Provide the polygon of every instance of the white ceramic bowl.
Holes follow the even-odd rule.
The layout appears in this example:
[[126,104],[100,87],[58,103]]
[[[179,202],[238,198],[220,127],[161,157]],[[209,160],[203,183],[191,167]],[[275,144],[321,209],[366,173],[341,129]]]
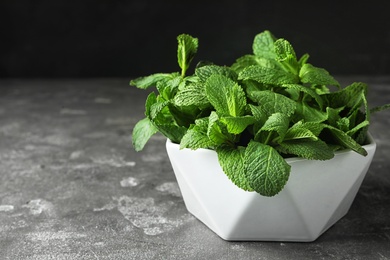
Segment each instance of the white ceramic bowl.
[[290,178],[282,191],[274,197],[265,197],[253,192],[247,192],[234,185],[222,171],[215,151],[204,149],[193,150],[185,149],[180,150],[178,145],[168,140],[166,144],[167,152],[173,167],[187,210],[222,238],[226,240],[292,241],[313,241],[329,228],[347,213],[366,174],[375,152],[376,144],[370,135],[368,144],[364,146],[368,153],[366,158],[350,150],[338,151],[333,159],[325,161],[317,161],[298,158],[290,158],[286,160],[291,166]]

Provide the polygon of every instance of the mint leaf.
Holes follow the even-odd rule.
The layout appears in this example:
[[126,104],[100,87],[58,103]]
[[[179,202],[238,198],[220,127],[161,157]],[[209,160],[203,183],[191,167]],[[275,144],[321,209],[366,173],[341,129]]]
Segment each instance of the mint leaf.
[[245,160],[245,172],[249,185],[258,193],[265,196],[273,196],[279,193],[285,185],[289,177],[291,167],[277,151],[272,147],[252,140],[248,145],[245,151],[244,162]]
[[186,133],[182,138],[180,144],[180,149],[187,148],[194,150],[201,148],[203,148],[207,149],[213,147],[213,142],[208,138],[207,134],[206,134],[195,129],[189,129]]
[[[263,126],[262,125],[261,131],[273,131],[277,133],[278,134],[278,138],[279,140],[283,140],[289,126],[289,119],[285,114],[279,113],[273,113],[267,120]],[[264,143],[268,143],[267,139]]]
[[243,81],[242,82],[243,88],[244,88],[246,93],[249,98],[253,92],[258,91],[269,90],[273,87],[266,84],[260,83],[256,81],[252,80],[245,80]]
[[234,139],[232,135],[228,133],[228,132],[225,125],[220,121],[218,116],[216,112],[212,111],[209,117],[209,122],[208,124],[207,135],[211,141],[212,140],[215,145],[219,145],[225,143],[230,143]]
[[207,98],[204,85],[198,83],[194,83],[187,86],[178,92],[173,99],[173,103],[177,106],[196,106],[200,108],[200,109],[204,109],[211,106],[210,102]]
[[160,102],[158,101],[156,102],[150,106],[150,110],[149,116],[148,114],[150,120],[153,122],[157,117],[157,116],[161,114],[163,109],[168,106],[169,102],[170,101],[166,101]]
[[218,159],[221,166],[224,172],[231,181],[237,186],[242,189],[246,191],[254,191],[250,186],[245,173],[245,167],[244,163],[245,149],[244,147],[240,147],[234,148],[230,146],[226,145],[221,146],[217,147],[216,151],[218,155]]
[[257,91],[252,93],[251,97],[252,101],[256,102],[262,106],[264,112],[266,112],[269,116],[275,113],[279,112],[288,116],[292,115],[295,111],[296,107],[296,102],[281,94],[266,90],[267,91]]
[[297,103],[296,113],[295,118],[296,122],[302,120],[306,122],[319,122],[317,123],[323,122],[328,119],[327,113],[317,109],[311,107],[304,102],[300,103]]
[[292,126],[292,127],[288,129],[286,134],[284,138],[284,140],[309,139],[314,141],[318,140],[318,137],[321,132],[323,128],[323,125],[318,123],[308,122],[304,122],[300,121],[296,123]]
[[149,94],[145,104],[146,109],[145,113],[147,117],[150,121],[158,130],[160,132],[166,137],[175,143],[180,143],[181,139],[186,132],[187,128],[182,126],[178,126],[175,122],[173,117],[168,107],[171,101],[159,101],[159,97],[156,97],[155,93],[153,92]]
[[274,44],[275,46],[276,60],[278,60],[286,70],[290,72],[295,75],[298,75],[299,67],[299,66],[295,52],[292,46],[287,40],[283,39],[278,39]]
[[344,117],[342,118],[341,118],[336,122],[337,128],[344,132],[347,132],[350,128],[350,122],[348,118]]
[[249,105],[251,112],[258,123],[262,126],[264,124],[268,117],[268,115],[267,113],[262,106],[255,106],[251,104],[249,104]]
[[309,58],[310,57],[309,54],[305,53],[299,60],[298,63],[301,68],[305,63],[306,65],[307,61]]
[[236,116],[240,116],[244,114],[245,110],[246,102],[246,97],[244,92],[242,88],[236,83],[230,79],[225,76],[221,75],[214,75],[216,74],[210,76],[207,80],[205,84],[207,97],[210,102],[219,114],[224,115]]
[[363,121],[351,129],[347,131],[346,130],[346,134],[348,134],[350,136],[354,135],[356,133],[360,130],[365,128],[369,126],[370,124],[368,120],[365,120]]
[[324,124],[315,122],[298,122],[293,126],[298,125],[300,125],[305,128],[311,131],[315,136],[319,136],[322,131],[324,128]]
[[329,125],[325,125],[326,128],[330,130],[330,132],[335,139],[337,140],[340,145],[346,148],[348,148],[364,156],[368,155],[367,154],[367,151],[358,143],[351,137],[347,134],[344,132],[340,130],[335,127]]
[[252,49],[253,47],[253,52],[256,56],[263,57],[271,59],[275,59],[276,55],[274,51],[274,43],[276,39],[272,34],[270,31],[265,31],[261,33],[256,35],[253,42]]
[[191,125],[189,129],[186,133],[181,140],[180,145],[181,149],[185,148],[189,148],[194,150],[200,148],[212,148],[214,144],[209,138],[207,134],[208,128],[209,119],[207,118],[202,118],[195,120],[195,124]]
[[211,65],[207,65],[197,68],[196,67],[195,73],[199,78],[201,82],[206,82],[206,81],[211,75],[216,74],[225,76],[230,79],[236,81],[238,76],[237,73],[228,67],[224,66]]
[[367,84],[359,82],[355,82],[343,89],[338,91],[322,95],[323,99],[327,101],[327,106],[334,108],[345,107],[351,108],[353,110],[360,108],[364,101],[362,97],[366,95],[367,91]]
[[[360,95],[362,96],[365,112],[365,118],[362,122],[361,120],[363,119],[357,117],[362,114],[362,113],[359,108],[356,108],[355,112],[352,113],[349,117],[349,119],[353,128],[348,131],[347,134],[351,136],[357,135],[353,138],[360,144],[361,144],[365,142],[367,135],[369,123],[370,121],[371,111],[368,107],[368,103],[364,92]],[[356,123],[359,122],[358,124]]]
[[340,112],[343,111],[345,107],[334,108],[328,107],[326,109],[327,116],[327,120],[330,125],[335,126],[337,125],[337,121],[340,120]]
[[253,55],[244,55],[236,60],[234,64],[232,64],[231,69],[238,73],[239,73],[246,68],[253,65],[258,65],[262,67],[272,68],[279,67],[280,67],[280,65],[275,59],[271,59],[257,56]]
[[169,123],[165,124],[163,123],[154,122],[154,124],[158,130],[160,132],[174,143],[175,143],[179,144],[182,138],[185,134],[187,130],[187,128],[182,126],[175,125],[174,123]]
[[309,129],[302,127],[293,127],[289,129],[285,135],[284,138],[285,141],[289,140],[306,139],[315,140],[313,141],[318,140],[318,137],[312,133]]
[[152,136],[157,133],[157,129],[151,122],[148,118],[144,118],[137,123],[133,129],[132,136],[132,144],[134,148],[137,152],[142,150],[147,142],[150,138]]
[[178,63],[181,69],[182,69],[181,76],[184,77],[187,70],[191,62],[197,51],[198,47],[198,39],[186,34],[182,34],[177,37],[178,43],[177,55]]
[[326,143],[320,140],[302,139],[297,140],[291,140],[282,142],[276,149],[282,153],[295,155],[305,159],[314,160],[327,160],[333,158],[334,156],[333,150],[329,147],[328,147]]
[[225,124],[228,132],[232,134],[239,134],[243,132],[248,126],[254,124],[256,121],[254,117],[249,115],[245,115],[247,116],[234,117],[230,116],[220,118],[220,121]]
[[169,111],[169,113],[172,118],[179,126],[183,126],[187,128],[192,124],[199,114],[200,112],[199,108],[194,105],[190,106],[176,106],[171,101],[168,105]]
[[299,78],[295,75],[291,73],[286,71],[282,68],[277,66],[272,68],[273,67],[266,67],[258,65],[254,65],[246,68],[239,73],[238,80],[244,80],[251,79],[260,82],[260,83],[277,85],[288,84],[294,84],[299,82]]
[[291,58],[295,60],[295,62],[297,58],[294,50],[292,46],[287,40],[283,39],[279,39],[275,41],[274,46],[275,47],[276,59],[279,61],[285,61]]
[[231,69],[238,73],[240,72],[247,67],[251,66],[252,65],[258,65],[258,58],[254,55],[244,55],[236,60],[231,66]]
[[285,84],[281,85],[281,87],[289,89],[298,90],[296,91],[302,92],[308,95],[315,100],[321,109],[323,108],[324,104],[324,103],[321,96],[319,95],[313,90],[305,86],[298,84]]
[[152,86],[156,86],[156,84],[160,81],[166,81],[170,80],[174,78],[179,74],[176,73],[157,73],[145,77],[141,77],[131,80],[129,84],[132,86],[136,86],[138,88],[142,89],[146,89]]
[[153,92],[148,95],[145,106],[145,114],[149,119],[150,121],[156,125],[159,124],[169,124],[173,123],[173,119],[171,114],[168,108],[170,101],[161,101],[160,95],[156,97],[156,96],[154,92]]
[[177,74],[176,76],[171,78],[172,79],[161,80],[157,82],[156,87],[159,93],[160,98],[164,99],[165,100],[169,100],[173,98],[173,97],[176,93],[179,87],[179,86],[183,81],[182,77],[181,76]]
[[329,72],[322,68],[318,68],[308,63],[305,63],[301,68],[299,72],[299,76],[301,80],[302,83],[307,83],[315,85],[328,85],[335,86],[339,87],[340,85],[329,73]]
[[145,114],[148,118],[149,117],[151,106],[157,102],[157,98],[155,93],[153,92],[151,92],[146,99],[145,106]]

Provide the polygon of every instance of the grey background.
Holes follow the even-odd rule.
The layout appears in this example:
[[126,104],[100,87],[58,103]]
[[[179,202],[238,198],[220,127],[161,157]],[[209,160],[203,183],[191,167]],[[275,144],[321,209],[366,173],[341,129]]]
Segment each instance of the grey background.
[[333,74],[354,74],[377,75],[388,74],[390,61],[390,20],[388,16],[389,7],[386,1],[259,1],[252,0],[196,1],[118,0],[114,1],[102,0],[69,1],[63,0],[52,1],[6,0],[0,2],[0,78],[58,78],[93,77],[129,77],[146,75],[156,72],[170,72],[179,70],[176,63],[176,36],[181,33],[188,33],[199,38],[200,48],[194,62],[201,60],[211,60],[220,65],[230,65],[239,56],[251,52],[251,45],[254,35],[266,29],[271,30],[277,37],[286,38],[293,44],[299,56],[306,52],[311,55],[310,62],[317,66],[326,68]]

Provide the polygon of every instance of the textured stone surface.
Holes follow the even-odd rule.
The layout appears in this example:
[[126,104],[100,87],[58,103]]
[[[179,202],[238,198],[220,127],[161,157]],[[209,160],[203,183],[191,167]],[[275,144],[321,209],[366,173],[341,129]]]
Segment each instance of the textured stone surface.
[[[147,92],[128,87],[128,80],[95,79],[91,80],[0,80],[0,245],[1,259],[329,259],[390,259],[390,132],[390,110],[372,116],[371,131],[379,146],[370,169],[349,213],[314,243],[225,242],[188,213],[184,205],[165,150],[165,138],[156,134],[141,153],[134,152],[131,146],[131,130],[135,123],[143,117],[144,102]],[[340,81],[349,84],[352,80],[368,82],[370,86],[369,102],[373,106],[390,102],[390,77],[339,77]]]

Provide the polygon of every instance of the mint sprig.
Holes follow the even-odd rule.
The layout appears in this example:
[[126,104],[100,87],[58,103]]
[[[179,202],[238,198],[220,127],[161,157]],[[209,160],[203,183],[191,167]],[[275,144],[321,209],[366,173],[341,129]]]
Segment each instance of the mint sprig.
[[192,75],[186,75],[198,48],[198,39],[186,34],[178,35],[177,59],[180,71],[171,73],[158,73],[132,80],[130,84],[142,89],[156,87],[155,92],[150,93],[145,104],[145,117],[136,124],[133,130],[133,145],[136,151],[142,150],[150,137],[159,132],[174,142],[180,144],[181,149],[187,148],[195,150],[202,148],[215,150],[222,169],[233,183],[245,191],[253,191],[265,196],[274,196],[282,190],[289,178],[290,166],[284,158],[298,157],[314,160],[327,160],[333,158],[335,150],[350,149],[364,156],[368,154],[362,146],[366,141],[371,113],[390,108],[390,104],[370,109],[367,100],[367,84],[357,82],[343,88],[328,71],[308,63],[309,55],[305,53],[299,58],[290,42],[285,39],[277,39],[270,31],[265,31],[255,36],[252,47],[253,53],[240,57],[230,66],[221,66],[208,62],[199,62]]

